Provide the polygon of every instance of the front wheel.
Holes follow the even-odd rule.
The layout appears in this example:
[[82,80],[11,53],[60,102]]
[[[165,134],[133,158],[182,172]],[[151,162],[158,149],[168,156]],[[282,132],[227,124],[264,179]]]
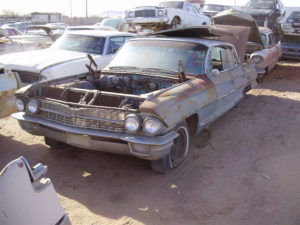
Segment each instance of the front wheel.
[[186,122],[182,122],[177,125],[175,130],[179,135],[174,141],[173,145],[172,145],[170,153],[161,159],[157,160],[151,161],[151,166],[153,171],[161,173],[166,173],[170,171],[184,161],[188,154],[190,146],[190,132],[188,126]]
[[180,22],[178,18],[175,17],[175,19],[174,17],[170,25],[171,29],[175,29],[179,27]]

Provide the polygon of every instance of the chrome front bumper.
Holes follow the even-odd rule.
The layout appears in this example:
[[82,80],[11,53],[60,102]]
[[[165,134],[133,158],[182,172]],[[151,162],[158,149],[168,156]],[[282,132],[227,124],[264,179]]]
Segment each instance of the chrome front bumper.
[[22,129],[32,134],[47,137],[70,145],[93,150],[113,153],[130,155],[149,160],[156,160],[162,158],[170,152],[174,139],[178,137],[178,133],[174,131],[171,131],[165,135],[152,137],[125,133],[121,132],[103,131],[81,128],[79,128],[68,126],[54,122],[49,121],[36,117],[30,116],[23,112],[18,112],[11,115],[13,118],[17,119]]

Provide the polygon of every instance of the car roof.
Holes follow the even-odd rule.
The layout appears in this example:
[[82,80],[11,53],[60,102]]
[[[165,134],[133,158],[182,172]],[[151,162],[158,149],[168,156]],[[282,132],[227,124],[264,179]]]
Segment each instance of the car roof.
[[66,34],[74,34],[78,35],[93,36],[105,37],[109,36],[111,37],[124,36],[132,36],[132,37],[136,36],[136,34],[124,32],[115,31],[103,30],[68,30],[67,29]]
[[131,39],[130,41],[148,40],[170,41],[177,41],[194,43],[203,45],[208,47],[212,47],[218,45],[230,45],[232,44],[221,41],[212,39],[202,38],[198,38],[174,37],[139,37],[137,38]]

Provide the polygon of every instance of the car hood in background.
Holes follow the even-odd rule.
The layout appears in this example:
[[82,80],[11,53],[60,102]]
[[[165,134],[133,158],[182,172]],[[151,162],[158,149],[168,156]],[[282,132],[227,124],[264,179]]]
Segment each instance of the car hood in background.
[[58,50],[47,49],[43,50],[38,50],[25,52],[13,53],[0,56],[0,65],[3,65],[6,69],[15,70],[22,70],[34,72],[38,73],[45,69],[55,65],[87,57],[85,53],[81,53],[70,51],[62,50]]
[[241,26],[250,27],[250,32],[248,40],[249,42],[253,42],[259,44],[263,46],[264,45],[262,40],[260,34],[259,28],[258,28],[254,18],[251,16],[241,11],[231,9],[221,12],[214,16],[212,18],[213,23],[217,25],[222,25]]

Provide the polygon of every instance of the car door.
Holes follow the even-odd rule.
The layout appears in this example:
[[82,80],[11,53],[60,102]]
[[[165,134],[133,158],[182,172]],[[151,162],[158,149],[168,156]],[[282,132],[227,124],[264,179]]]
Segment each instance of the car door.
[[15,74],[13,73],[7,73],[5,72],[3,67],[0,67],[0,118],[2,118],[7,116],[16,111],[15,100],[14,94],[16,91],[20,86],[17,78]]
[[235,52],[231,46],[227,46],[216,46],[211,49],[209,61],[209,76],[210,80],[214,83],[217,96],[217,101],[214,116],[216,118],[220,116],[226,112],[235,105],[240,98],[242,91],[237,87],[242,85],[237,83],[244,83],[246,80],[240,79],[239,75],[241,75],[241,67],[237,58]]

